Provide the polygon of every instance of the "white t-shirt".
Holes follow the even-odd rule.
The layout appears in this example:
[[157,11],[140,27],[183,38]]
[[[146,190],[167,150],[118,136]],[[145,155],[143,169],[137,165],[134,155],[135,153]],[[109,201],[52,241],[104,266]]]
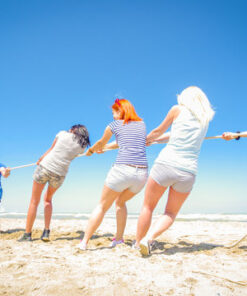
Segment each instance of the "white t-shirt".
[[208,128],[208,124],[203,127],[200,123],[190,111],[184,106],[180,106],[181,111],[177,118],[173,122],[169,141],[165,148],[161,152],[155,162],[163,163],[190,173],[197,174],[198,158],[200,151],[200,149]]
[[47,169],[48,170],[60,176],[64,176],[67,174],[69,167],[70,164],[73,159],[84,152],[85,148],[82,148],[77,141],[73,133],[65,131],[60,131],[56,136],[57,141],[55,145],[52,150],[48,153],[40,163],[40,165]]

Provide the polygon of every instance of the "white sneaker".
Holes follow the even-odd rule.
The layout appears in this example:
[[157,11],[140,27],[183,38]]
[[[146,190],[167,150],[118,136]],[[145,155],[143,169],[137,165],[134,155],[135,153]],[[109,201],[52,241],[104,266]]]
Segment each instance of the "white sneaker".
[[135,241],[132,245],[132,249],[135,250],[140,251],[140,247],[138,245],[137,247]]
[[148,240],[144,239],[140,242],[140,252],[143,256],[147,256],[150,255],[150,244]]
[[110,247],[114,248],[115,247],[119,244],[125,243],[124,242],[124,240],[123,239],[119,240],[116,240],[116,238],[113,238],[111,243],[110,246]]
[[87,248],[87,244],[82,241],[76,246],[76,247],[81,250],[85,251]]

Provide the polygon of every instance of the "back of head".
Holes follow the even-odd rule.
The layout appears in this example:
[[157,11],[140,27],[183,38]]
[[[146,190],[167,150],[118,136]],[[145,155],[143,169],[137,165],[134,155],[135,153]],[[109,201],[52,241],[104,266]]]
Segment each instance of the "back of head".
[[114,109],[116,111],[120,111],[120,119],[124,121],[124,124],[129,122],[130,121],[142,121],[142,120],[137,114],[134,108],[134,107],[128,100],[124,99],[116,99],[114,104],[112,105],[112,109]]
[[77,125],[73,125],[70,130],[74,135],[74,138],[82,148],[85,148],[90,145],[90,143],[89,134],[87,129],[84,125],[78,124]]
[[177,100],[179,105],[185,106],[196,118],[203,126],[207,125],[213,118],[215,112],[212,108],[210,103],[205,93],[199,88],[195,86],[190,86],[182,91],[180,95],[179,94]]

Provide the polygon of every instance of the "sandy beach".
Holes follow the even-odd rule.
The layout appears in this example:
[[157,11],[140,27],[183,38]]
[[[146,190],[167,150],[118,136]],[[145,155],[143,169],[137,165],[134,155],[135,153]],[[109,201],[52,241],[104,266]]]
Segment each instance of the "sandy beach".
[[247,234],[247,222],[176,221],[172,227],[158,240],[151,256],[143,258],[136,250],[131,249],[132,241],[135,237],[137,219],[129,219],[126,229],[125,243],[113,249],[108,248],[115,231],[115,220],[111,218],[106,218],[99,229],[90,242],[88,251],[83,252],[76,249],[85,228],[87,222],[73,219],[52,221],[51,242],[45,243],[39,239],[43,228],[43,223],[41,219],[36,220],[33,235],[33,243],[21,243],[16,241],[24,231],[25,219],[14,219],[0,218],[0,237],[1,241],[0,260],[0,295],[18,296],[16,295],[35,296],[42,295],[61,296],[94,295],[107,296],[116,295],[120,296],[183,295],[213,295],[217,296],[238,295],[247,295],[247,238],[234,247],[229,248]]

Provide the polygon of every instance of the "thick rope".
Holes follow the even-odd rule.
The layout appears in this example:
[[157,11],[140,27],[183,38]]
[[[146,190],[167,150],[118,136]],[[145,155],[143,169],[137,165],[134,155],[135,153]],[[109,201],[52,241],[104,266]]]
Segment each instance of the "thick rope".
[[234,245],[223,247],[229,249],[230,249],[235,247],[240,244],[243,240],[245,240],[246,237],[247,239],[247,234],[245,235],[239,240],[233,244]]
[[199,271],[193,271],[191,272],[201,274],[203,275],[215,277],[219,279],[221,279],[225,281],[229,281],[228,282],[243,286],[247,286],[247,281],[234,281],[226,278],[211,274]]
[[[15,167],[10,168],[11,171],[17,169],[28,167],[36,165],[36,163],[30,163],[32,164],[23,165]],[[235,138],[240,137],[247,136],[247,132],[243,132],[241,133],[232,133],[233,137]],[[211,139],[218,139],[222,138],[222,135],[216,135],[218,136],[206,137],[205,138],[206,140]],[[166,139],[165,141],[153,142],[151,145],[157,144],[161,144],[169,142]],[[115,150],[116,148],[112,149],[106,149],[102,150],[105,152],[106,151]],[[87,154],[85,153],[78,155],[78,157],[84,156]]]

